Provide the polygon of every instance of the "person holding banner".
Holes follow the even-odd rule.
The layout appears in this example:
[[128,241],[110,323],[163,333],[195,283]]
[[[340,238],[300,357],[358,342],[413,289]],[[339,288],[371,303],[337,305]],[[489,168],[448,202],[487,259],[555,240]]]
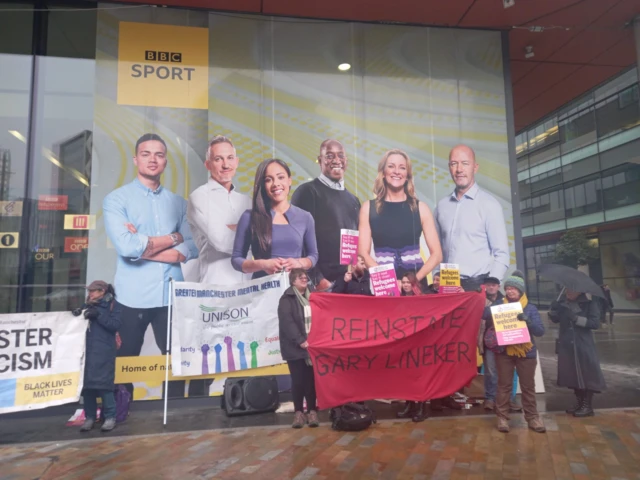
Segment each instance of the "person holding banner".
[[[171,192],[159,183],[167,164],[167,150],[165,141],[156,134],[148,133],[137,139],[133,161],[137,168],[137,178],[107,195],[103,202],[104,222],[107,235],[118,253],[115,281],[115,288],[119,293],[118,302],[122,308],[122,326],[120,330],[122,345],[118,352],[118,357],[139,356],[143,345],[146,330],[151,324],[158,349],[163,355],[167,355],[167,323],[170,279],[183,281],[181,264],[198,257],[198,251],[191,234],[186,215],[187,203],[183,198]],[[184,381],[176,381],[169,384],[169,396],[184,397]],[[133,397],[133,385],[128,383],[127,388]]]
[[420,295],[423,293],[419,285],[416,277],[413,272],[407,272],[401,279],[401,296],[411,296]]
[[231,263],[231,259],[238,220],[244,211],[251,208],[251,199],[246,195],[240,194],[232,183],[239,162],[234,145],[230,139],[224,136],[216,135],[209,144],[205,164],[210,174],[207,184],[201,186],[190,194],[187,211],[187,217],[194,239],[199,251],[199,282],[220,285],[231,285],[248,280],[249,276],[235,270]]
[[[413,272],[420,283],[442,260],[442,252],[433,217],[427,205],[416,198],[411,161],[405,152],[395,149],[385,153],[378,165],[378,171],[373,190],[376,199],[365,202],[360,210],[359,229],[359,254],[363,257],[368,268],[390,263],[395,267],[396,278],[400,279],[408,272]],[[420,235],[424,236],[430,255],[426,263],[422,259],[420,252]],[[375,250],[375,259],[371,256],[372,242]]]
[[511,394],[513,386],[514,367],[517,372],[522,393],[522,402],[525,418],[530,429],[539,433],[544,433],[546,429],[538,413],[537,408],[535,388],[535,372],[537,364],[537,352],[533,337],[543,336],[545,329],[536,307],[528,302],[524,279],[519,276],[511,275],[504,282],[506,298],[503,303],[520,303],[523,312],[517,316],[517,320],[524,321],[529,332],[531,342],[505,346],[496,350],[495,360],[498,377],[498,382],[496,408],[498,419],[498,431],[505,433],[509,432],[509,415]]
[[462,289],[466,291],[478,290],[486,277],[503,278],[507,271],[510,261],[508,240],[502,207],[494,197],[479,187],[474,179],[479,167],[472,149],[465,145],[458,145],[451,150],[449,157],[449,170],[456,187],[452,193],[439,201],[435,213],[435,218],[445,263],[459,264]]
[[[286,163],[278,159],[269,159],[263,161],[257,168],[255,178],[252,205],[252,209],[244,212],[239,220],[232,255],[232,265],[238,272],[253,273],[253,279],[283,271],[290,271],[295,268],[310,269],[316,265],[318,257],[314,220],[311,214],[289,203],[288,196],[292,182],[290,169]],[[247,258],[250,248],[254,258]]]
[[[278,307],[280,349],[282,358],[287,362],[290,371],[295,415],[292,427],[298,429],[308,423],[309,427],[317,427],[319,423],[317,412],[315,381],[312,363],[307,349],[309,345],[307,339],[311,326],[311,308],[309,303],[310,293],[308,286],[309,279],[304,269],[295,268],[289,273],[290,286],[281,297]],[[304,412],[304,404],[305,398],[307,403],[307,416]]]
[[[116,403],[114,393],[115,365],[117,349],[116,340],[116,334],[121,325],[121,309],[115,300],[115,292],[112,286],[103,281],[98,280],[91,283],[87,288],[88,292],[83,317],[89,321],[86,333],[86,346],[83,388],[82,394],[84,401],[85,420],[80,431],[85,432],[92,430],[97,418],[97,397],[102,397],[102,416],[104,420],[101,430],[105,432],[113,430],[116,425]],[[81,314],[82,309],[77,309],[72,312],[77,316]]]
[[322,172],[317,178],[301,185],[295,190],[292,196],[291,203],[310,213],[315,221],[319,259],[317,265],[310,274],[318,290],[326,290],[331,287],[332,283],[342,278],[347,273],[347,266],[340,263],[340,233],[342,229],[353,230],[358,230],[358,218],[361,205],[359,199],[346,189],[344,178],[348,163],[348,159],[343,146],[338,140],[326,139],[320,146],[320,155],[316,158]]

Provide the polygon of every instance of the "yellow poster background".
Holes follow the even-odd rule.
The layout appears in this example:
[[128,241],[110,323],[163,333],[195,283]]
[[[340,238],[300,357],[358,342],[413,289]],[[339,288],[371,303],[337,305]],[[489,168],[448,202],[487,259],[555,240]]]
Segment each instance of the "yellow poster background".
[[117,103],[123,105],[203,109],[208,109],[208,58],[209,54],[208,41],[209,31],[205,28],[201,28],[129,22],[119,22]]

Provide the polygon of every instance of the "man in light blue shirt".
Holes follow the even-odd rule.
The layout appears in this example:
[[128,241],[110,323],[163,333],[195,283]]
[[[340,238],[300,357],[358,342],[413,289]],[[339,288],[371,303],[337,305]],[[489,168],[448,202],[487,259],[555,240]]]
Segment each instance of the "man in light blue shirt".
[[462,288],[466,291],[478,289],[487,277],[503,278],[510,263],[510,258],[507,235],[502,206],[494,197],[479,187],[475,181],[475,175],[478,170],[474,151],[466,145],[458,145],[451,150],[449,157],[449,170],[455,185],[454,192],[438,202],[435,214],[435,219],[443,251],[443,262],[459,264],[461,277]]
[[[151,324],[157,346],[164,356],[167,352],[167,307],[169,299],[169,280],[183,281],[181,264],[199,255],[192,237],[186,217],[187,201],[160,185],[160,178],[167,164],[166,143],[157,134],[145,134],[137,141],[133,160],[138,170],[137,178],[130,183],[115,190],[105,197],[103,204],[104,220],[106,232],[118,254],[117,265],[114,284],[118,302],[122,310],[120,335],[122,343],[117,356],[139,356],[147,327]],[[175,382],[177,387],[170,389],[169,396],[184,396],[184,382]],[[134,386],[128,385],[131,392]]]

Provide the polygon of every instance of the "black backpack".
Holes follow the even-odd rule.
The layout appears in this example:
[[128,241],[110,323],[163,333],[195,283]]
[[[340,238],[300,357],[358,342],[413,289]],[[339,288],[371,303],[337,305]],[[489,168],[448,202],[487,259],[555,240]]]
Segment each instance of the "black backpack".
[[367,429],[374,423],[376,423],[375,413],[366,406],[355,403],[349,403],[342,406],[331,409],[330,419],[332,420],[332,429],[340,431],[359,431]]

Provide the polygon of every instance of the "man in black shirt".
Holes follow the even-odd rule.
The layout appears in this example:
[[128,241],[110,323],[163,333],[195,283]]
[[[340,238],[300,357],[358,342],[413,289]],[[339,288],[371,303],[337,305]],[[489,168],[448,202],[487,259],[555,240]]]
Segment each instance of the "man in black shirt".
[[310,273],[310,277],[319,292],[331,287],[332,283],[343,277],[347,270],[347,265],[340,265],[340,229],[358,230],[358,224],[360,205],[358,198],[348,191],[345,187],[344,177],[348,161],[343,145],[338,141],[331,139],[327,139],[320,145],[320,155],[316,158],[322,170],[319,177],[298,187],[293,194],[291,203],[309,212],[315,220],[316,235],[319,257],[316,267]]
[[371,296],[372,294],[370,286],[370,276],[362,256],[358,255],[358,263],[353,267],[352,272],[347,271],[342,278],[337,279],[332,290],[335,293],[350,294],[367,295]]

